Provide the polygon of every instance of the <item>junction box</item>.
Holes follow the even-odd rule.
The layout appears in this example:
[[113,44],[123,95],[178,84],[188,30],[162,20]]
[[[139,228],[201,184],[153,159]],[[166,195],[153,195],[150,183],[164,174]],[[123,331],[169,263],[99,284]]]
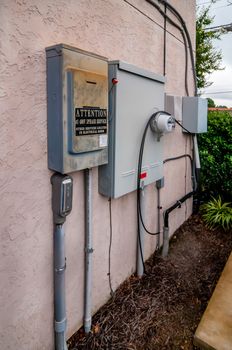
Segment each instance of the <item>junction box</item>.
[[47,104],[48,126],[48,165],[49,169],[63,173],[67,173],[104,164],[108,162],[108,70],[108,63],[106,58],[87,52],[62,44],[46,48],[47,66]]
[[185,128],[191,133],[195,134],[207,132],[207,116],[208,104],[207,99],[199,97],[189,97],[187,96],[182,98],[182,123],[184,128]]

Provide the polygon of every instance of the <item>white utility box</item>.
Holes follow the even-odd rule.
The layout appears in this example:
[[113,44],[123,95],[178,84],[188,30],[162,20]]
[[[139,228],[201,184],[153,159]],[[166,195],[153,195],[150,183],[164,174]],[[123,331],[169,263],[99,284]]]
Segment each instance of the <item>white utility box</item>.
[[[165,78],[121,61],[109,62],[109,159],[108,164],[99,167],[99,192],[108,197],[116,198],[136,190],[137,186],[137,173],[139,153],[142,137],[146,124],[153,113],[164,110],[164,86]],[[145,143],[141,178],[142,177],[145,186],[163,178],[163,144],[169,135],[165,135],[160,138],[149,127]]]

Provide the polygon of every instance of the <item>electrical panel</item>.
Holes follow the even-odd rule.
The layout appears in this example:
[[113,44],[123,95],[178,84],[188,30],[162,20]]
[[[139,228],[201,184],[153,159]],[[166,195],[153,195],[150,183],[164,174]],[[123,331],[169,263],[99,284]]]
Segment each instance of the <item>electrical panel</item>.
[[106,58],[87,52],[62,44],[46,48],[47,64],[47,98],[48,120],[48,165],[49,169],[57,171],[63,174],[104,164],[108,162],[108,70],[108,63]]
[[[113,61],[109,63],[109,164],[99,167],[99,192],[108,197],[117,198],[137,189],[137,173],[139,153],[141,143],[144,130],[149,119],[155,112],[164,110],[164,86],[165,78],[121,61]],[[166,137],[164,134],[161,138],[149,128],[147,134],[144,148],[144,152],[141,177],[145,185],[150,184],[163,177],[163,143]]]
[[208,104],[207,99],[202,98],[198,97],[183,97],[182,100],[182,123],[183,127],[187,129],[189,132],[194,133],[194,134],[207,132],[207,116]]

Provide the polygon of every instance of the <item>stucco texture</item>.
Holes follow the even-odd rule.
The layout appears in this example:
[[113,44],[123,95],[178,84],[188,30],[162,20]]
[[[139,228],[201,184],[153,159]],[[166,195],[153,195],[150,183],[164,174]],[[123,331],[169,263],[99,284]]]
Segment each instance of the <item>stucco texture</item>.
[[[163,20],[159,13],[143,0],[68,0],[0,0],[0,110],[1,114],[0,167],[1,234],[0,241],[1,256],[0,273],[1,286],[0,301],[0,349],[41,350],[53,350],[53,228],[52,224],[50,172],[47,168],[46,68],[45,47],[61,42],[114,59],[123,60],[159,74],[163,74]],[[74,186],[73,209],[65,225],[67,265],[66,273],[68,330],[66,336],[70,336],[82,325],[83,312],[84,260],[84,216],[83,171],[73,174]],[[135,271],[136,261],[136,194],[132,193],[112,202],[113,239],[111,268],[113,289]],[[96,167],[93,171],[93,244],[94,248],[93,261],[93,313],[109,298],[108,271],[109,219],[109,200],[98,194],[97,176],[98,172]],[[167,24],[167,74],[166,93],[177,95],[184,95],[184,51],[180,33]],[[166,208],[191,188],[190,168],[184,159],[165,164],[165,188],[161,190],[161,207]],[[181,130],[177,127],[175,133],[169,136],[165,145],[165,158],[191,152],[191,144],[188,136],[183,136]],[[195,1],[174,0],[170,1],[182,14],[194,38]],[[152,184],[147,195],[146,221],[148,226],[155,229],[157,225],[156,208],[156,190]],[[171,234],[191,214],[191,200],[170,215]],[[146,258],[154,251],[156,244],[156,237],[146,237],[145,244]],[[185,170],[187,166],[187,186],[185,189]],[[189,80],[192,85],[191,73],[189,69]]]

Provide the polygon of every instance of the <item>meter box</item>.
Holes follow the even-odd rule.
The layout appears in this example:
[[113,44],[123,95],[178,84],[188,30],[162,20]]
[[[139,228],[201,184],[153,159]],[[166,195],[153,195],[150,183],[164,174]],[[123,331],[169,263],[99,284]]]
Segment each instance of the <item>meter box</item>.
[[[109,160],[108,164],[99,167],[99,192],[103,195],[113,198],[117,198],[137,189],[137,172],[140,147],[144,130],[149,119],[154,112],[164,110],[164,86],[165,78],[121,61],[113,61],[109,63]],[[145,142],[141,177],[143,177],[144,185],[150,184],[163,177],[163,143],[166,135],[160,137],[149,128],[147,134]]]
[[182,121],[183,127],[187,129],[189,132],[194,134],[207,132],[207,118],[208,104],[207,99],[206,99],[199,97],[183,97],[182,100]]
[[108,64],[106,58],[62,44],[46,48],[47,66],[47,97],[48,119],[48,165],[49,169],[57,171],[63,174],[104,164],[108,162],[108,70]]

